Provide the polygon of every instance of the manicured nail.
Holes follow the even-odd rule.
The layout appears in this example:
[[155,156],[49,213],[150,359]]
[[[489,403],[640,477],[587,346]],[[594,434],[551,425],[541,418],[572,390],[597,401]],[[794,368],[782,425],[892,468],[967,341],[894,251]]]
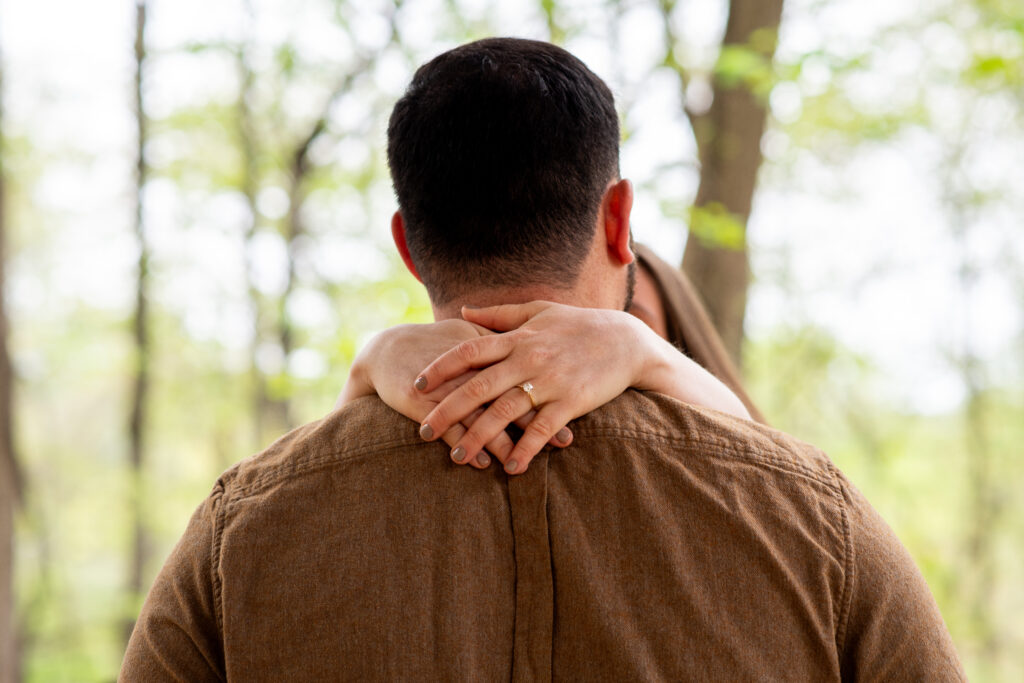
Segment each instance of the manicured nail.
[[556,440],[560,443],[565,444],[569,443],[571,435],[569,429],[564,427],[556,433]]
[[491,461],[489,456],[485,453],[481,452],[476,458],[478,465],[485,468],[489,466]]
[[457,446],[452,450],[451,455],[454,460],[459,463],[463,462],[466,456],[466,450],[461,446]]
[[505,464],[504,468],[507,473],[514,473],[518,467],[518,463],[514,460],[510,460]]
[[418,376],[414,382],[414,386],[416,389],[421,391],[425,389],[427,385],[427,379],[423,376]]
[[419,432],[421,437],[425,440],[430,440],[434,437],[434,432],[432,428],[429,424],[425,423],[421,425]]

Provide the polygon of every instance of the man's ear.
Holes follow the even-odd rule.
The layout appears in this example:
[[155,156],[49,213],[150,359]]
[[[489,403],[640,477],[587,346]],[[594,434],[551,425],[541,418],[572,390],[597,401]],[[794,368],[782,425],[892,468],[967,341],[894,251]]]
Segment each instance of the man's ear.
[[422,280],[419,275],[411,257],[408,249],[405,232],[404,220],[400,212],[396,211],[392,216],[391,225],[391,231],[395,245],[403,261],[410,272],[416,279],[422,283]]
[[623,179],[610,184],[606,190],[602,202],[603,225],[610,256],[624,265],[632,263],[635,257],[631,249],[630,217],[633,201],[633,189],[630,180]]

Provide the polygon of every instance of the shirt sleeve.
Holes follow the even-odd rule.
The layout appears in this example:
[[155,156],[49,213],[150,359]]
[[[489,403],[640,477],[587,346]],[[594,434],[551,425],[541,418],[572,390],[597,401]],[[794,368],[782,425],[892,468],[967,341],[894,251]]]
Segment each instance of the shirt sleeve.
[[848,605],[844,628],[840,628],[842,677],[844,681],[875,680],[898,681],[965,681],[966,678],[950,635],[928,586],[910,555],[881,517],[852,484],[840,474],[840,481],[849,517],[849,550]]
[[213,494],[196,510],[185,532],[158,575],[146,599],[129,641],[118,681],[225,681],[222,642],[217,621],[218,595],[216,569],[217,517],[220,485]]

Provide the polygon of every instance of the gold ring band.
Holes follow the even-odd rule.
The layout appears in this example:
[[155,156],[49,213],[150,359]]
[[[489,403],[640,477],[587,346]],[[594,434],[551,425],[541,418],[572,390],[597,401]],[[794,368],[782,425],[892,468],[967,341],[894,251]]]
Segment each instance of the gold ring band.
[[532,392],[534,388],[533,384],[527,381],[516,386],[525,392],[529,398],[532,406],[535,411],[539,405],[538,404]]

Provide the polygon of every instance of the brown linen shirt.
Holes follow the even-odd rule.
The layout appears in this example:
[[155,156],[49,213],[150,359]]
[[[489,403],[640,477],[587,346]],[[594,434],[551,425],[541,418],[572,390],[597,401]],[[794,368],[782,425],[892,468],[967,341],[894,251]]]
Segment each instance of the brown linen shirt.
[[496,466],[484,472],[453,465],[443,444],[421,442],[415,424],[385,407],[376,397],[365,398],[295,431],[226,472],[194,516],[150,591],[126,652],[121,681],[496,680],[963,680],[958,657],[932,596],[907,552],[874,510],[822,453],[777,431],[653,394],[631,391],[573,424],[574,444],[565,450],[545,449],[522,476],[509,477]]

